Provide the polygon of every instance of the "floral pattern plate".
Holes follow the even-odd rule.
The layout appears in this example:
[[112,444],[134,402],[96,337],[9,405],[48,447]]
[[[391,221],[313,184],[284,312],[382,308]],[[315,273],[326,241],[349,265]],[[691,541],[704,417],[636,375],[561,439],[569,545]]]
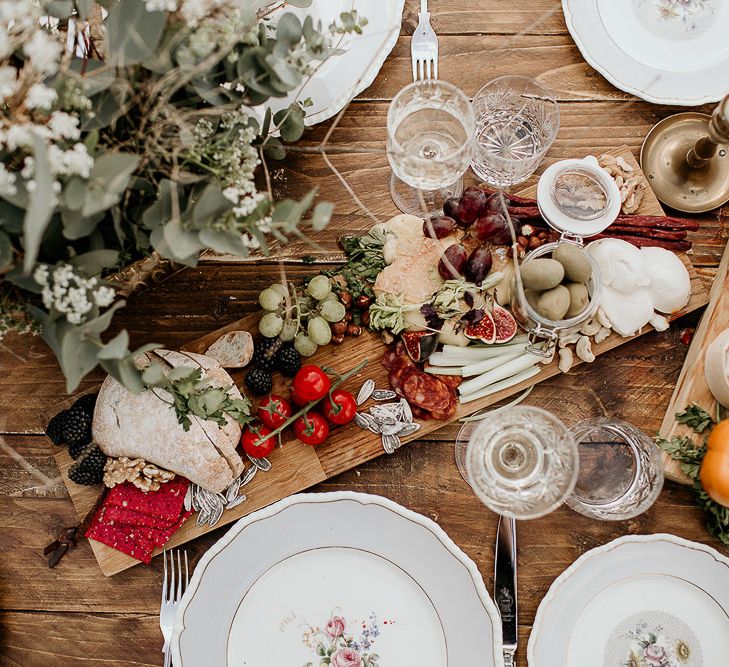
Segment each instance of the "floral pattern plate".
[[574,40],[588,63],[618,88],[654,103],[692,106],[717,101],[727,92],[727,71],[729,67],[729,3],[725,0],[562,0],[566,22]]
[[586,553],[557,579],[540,605],[528,646],[529,667],[550,667],[557,664],[569,667],[696,667],[727,664],[729,653],[729,560],[710,547],[665,534],[643,536],[627,536]]
[[243,518],[198,562],[188,590],[178,608],[173,639],[173,663],[178,667],[218,666],[239,667],[344,667],[461,667],[478,654],[480,667],[503,667],[501,629],[496,609],[475,566],[435,523],[382,497],[342,492],[293,496]]

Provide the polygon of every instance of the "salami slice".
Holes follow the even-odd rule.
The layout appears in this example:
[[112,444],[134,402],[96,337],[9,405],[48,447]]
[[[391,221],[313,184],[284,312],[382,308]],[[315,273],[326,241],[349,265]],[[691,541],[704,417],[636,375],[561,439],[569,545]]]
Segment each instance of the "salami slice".
[[461,383],[463,379],[461,376],[441,375],[437,375],[438,379],[452,389],[456,389]]
[[451,390],[449,401],[441,407],[434,409],[431,413],[433,418],[440,421],[444,421],[450,419],[455,412],[457,405],[457,399],[454,392]]
[[431,412],[446,409],[451,400],[451,389],[437,378],[431,375],[418,371],[409,374],[404,381],[402,385],[402,390],[406,399],[411,405],[415,405]]

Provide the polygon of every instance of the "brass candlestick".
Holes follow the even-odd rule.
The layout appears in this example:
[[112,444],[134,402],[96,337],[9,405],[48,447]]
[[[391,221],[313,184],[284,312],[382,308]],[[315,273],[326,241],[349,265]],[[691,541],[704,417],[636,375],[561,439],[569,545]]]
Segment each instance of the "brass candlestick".
[[719,104],[711,116],[694,112],[680,113],[666,118],[653,127],[643,143],[640,158],[641,166],[659,200],[673,208],[684,212],[697,213],[712,210],[729,201],[729,157],[726,152],[729,141],[729,94]]

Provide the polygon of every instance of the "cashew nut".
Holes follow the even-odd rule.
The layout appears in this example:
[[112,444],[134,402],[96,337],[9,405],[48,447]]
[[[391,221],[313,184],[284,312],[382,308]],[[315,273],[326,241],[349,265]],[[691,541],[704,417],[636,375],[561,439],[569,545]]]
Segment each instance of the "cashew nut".
[[569,345],[576,343],[580,336],[580,332],[573,332],[575,333],[566,334],[560,337],[558,342],[559,348],[563,349],[564,348]]
[[586,336],[594,336],[600,329],[602,325],[596,318],[592,318],[584,323],[580,329],[580,333]]
[[596,314],[598,320],[602,326],[608,329],[612,329],[612,324],[611,322],[602,308],[603,307],[599,307]]
[[575,351],[578,358],[588,363],[592,363],[595,359],[595,355],[593,354],[590,339],[586,336],[581,336],[576,345]]
[[661,332],[667,330],[669,327],[669,323],[667,319],[661,315],[655,314],[648,322],[653,326],[655,330]]
[[594,340],[596,344],[599,344],[608,338],[611,334],[611,330],[605,327],[601,327],[599,331],[594,336]]
[[559,370],[563,373],[567,373],[571,368],[574,362],[574,358],[572,350],[566,347],[559,350],[559,362],[558,366]]

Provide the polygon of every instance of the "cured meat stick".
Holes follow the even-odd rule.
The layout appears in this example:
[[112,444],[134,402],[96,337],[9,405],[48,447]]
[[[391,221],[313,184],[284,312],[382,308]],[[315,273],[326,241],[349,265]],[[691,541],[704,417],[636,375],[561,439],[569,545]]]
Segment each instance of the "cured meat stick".
[[684,230],[662,230],[651,228],[634,227],[625,225],[614,225],[607,227],[606,234],[624,234],[643,237],[670,240],[685,240],[688,232]]
[[627,235],[609,234],[599,234],[590,238],[590,241],[594,241],[607,238],[614,238],[629,242],[637,247],[659,247],[676,252],[687,251],[691,249],[692,245],[691,241],[679,240],[668,240],[649,238]]
[[697,231],[700,226],[699,221],[689,219],[664,216],[638,215],[619,215],[615,224],[620,224],[629,225],[635,227],[647,227],[671,229],[683,229],[691,231]]

